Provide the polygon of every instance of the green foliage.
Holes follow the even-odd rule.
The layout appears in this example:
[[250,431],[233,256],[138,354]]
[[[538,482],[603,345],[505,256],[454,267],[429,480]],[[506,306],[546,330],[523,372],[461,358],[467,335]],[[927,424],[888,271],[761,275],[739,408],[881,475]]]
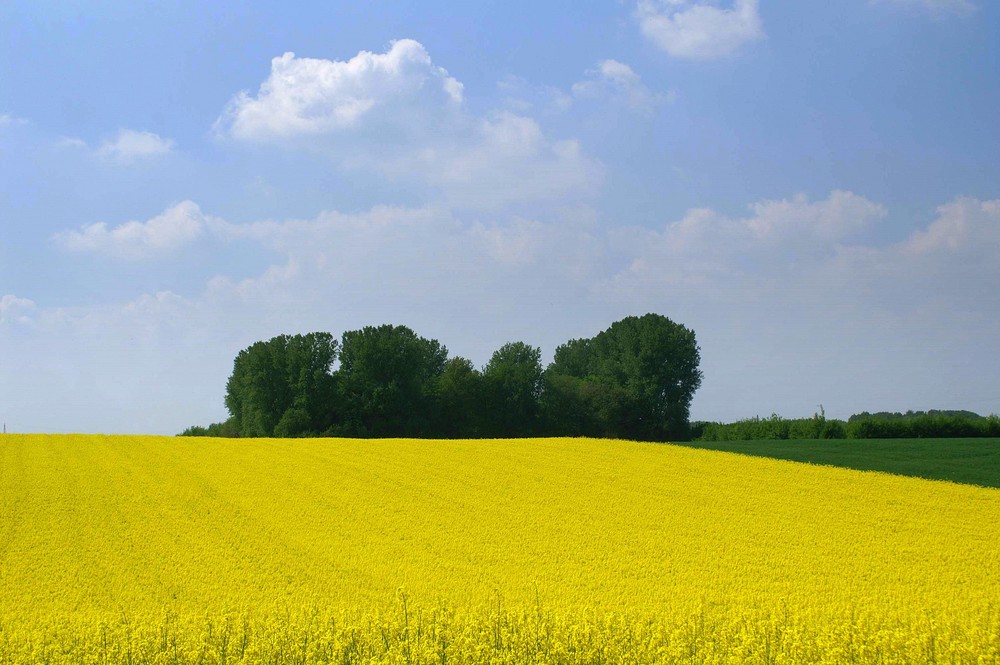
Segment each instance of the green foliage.
[[872,417],[865,419],[853,419],[848,422],[848,429],[852,438],[952,438],[975,437],[1000,437],[1000,420],[995,416],[985,418],[978,416],[971,418],[961,415],[939,415],[923,414],[910,417],[885,419],[877,417]]
[[239,432],[235,419],[230,418],[220,423],[212,423],[207,427],[193,426],[186,429],[178,436],[187,436],[198,437],[202,436],[215,437],[238,438]]
[[569,436],[606,436],[606,425],[610,420],[607,414],[602,412],[597,406],[603,401],[599,393],[605,389],[602,384],[566,374],[552,372],[552,365],[543,375],[544,392],[541,406],[547,430],[550,434]]
[[382,325],[344,333],[341,346],[340,365],[337,375],[342,405],[342,432],[349,435],[378,437],[425,436],[429,434],[433,420],[433,409],[438,377],[442,374],[447,357],[447,349],[435,340],[422,338],[405,326]]
[[983,419],[983,416],[967,410],[941,410],[915,411],[909,410],[904,413],[898,412],[887,412],[883,411],[874,413],[864,412],[850,416],[847,422],[852,423],[857,421],[872,420],[910,420],[927,416],[936,416],[956,417],[969,420],[978,420]]
[[542,391],[542,372],[540,349],[521,342],[512,342],[504,345],[493,354],[483,371],[483,416],[488,437],[519,437],[530,436],[538,432],[539,399]]
[[557,349],[553,363],[543,372],[540,348],[513,341],[497,350],[480,372],[466,358],[447,359],[447,349],[437,341],[423,338],[405,326],[384,325],[345,332],[339,344],[329,333],[277,337],[251,345],[237,354],[224,401],[232,417],[224,424],[188,428],[183,435],[275,436],[434,437],[521,437],[541,434],[598,436],[656,440],[686,436],[690,401],[701,380],[699,351],[692,331],[657,314],[623,318],[592,339],[571,340]]
[[308,413],[304,408],[294,406],[286,410],[276,425],[273,434],[277,437],[300,437],[309,435],[313,422]]
[[700,353],[693,331],[660,315],[648,314],[641,317],[628,317],[615,323],[592,339],[573,340],[557,348],[554,361],[546,373],[546,395],[543,401],[550,429],[557,432],[575,422],[574,429],[581,434],[649,440],[662,440],[687,437],[690,401],[703,379],[699,369]]
[[[662,440],[696,439],[703,442],[982,437],[1000,438],[1000,417],[983,417],[969,411],[885,412],[856,414],[846,421],[826,418],[822,411],[811,418],[754,417],[732,423],[688,422],[690,402],[702,379],[699,350],[693,331],[658,314],[620,319],[592,339],[572,339],[557,348],[553,362],[543,372],[540,349],[521,342],[510,342],[496,351],[481,372],[467,358],[448,358],[446,348],[435,340],[424,338],[405,326],[384,325],[345,332],[340,343],[328,333],[282,336],[254,344],[237,354],[224,398],[231,417],[224,422],[186,428],[181,436],[371,436],[382,437],[415,436],[453,438],[534,436],[539,434]],[[331,370],[339,356],[337,372]]]
[[776,440],[799,439],[824,439],[845,438],[847,434],[843,421],[826,419],[823,415],[817,414],[808,419],[785,419],[775,413],[767,418],[756,417],[727,424],[717,423],[702,423],[700,427],[701,433],[698,440],[709,441]]
[[774,414],[767,418],[756,417],[726,424],[720,423],[699,423],[697,439],[703,441],[738,441],[761,440],[816,439],[898,439],[931,438],[1000,437],[1000,418],[993,416],[986,418],[971,413],[971,417],[964,415],[972,412],[952,412],[960,415],[946,415],[942,412],[933,411],[886,417],[882,414],[859,414],[846,421],[827,419],[819,414],[810,419],[786,419]]
[[[331,405],[335,390],[331,368],[337,354],[337,341],[328,333],[319,332],[303,335],[281,335],[265,342],[258,342],[240,352],[235,359],[233,372],[228,381],[225,403],[235,423],[240,437],[274,436],[277,424],[284,422],[283,427],[301,427],[294,435],[309,431],[323,431],[331,411]],[[285,414],[290,410],[296,411],[285,420]]]
[[593,340],[589,339],[573,339],[556,348],[554,359],[547,369],[548,374],[583,378],[592,374],[595,366],[596,350]]
[[436,424],[434,428],[434,435],[441,438],[473,438],[481,436],[484,427],[482,421],[483,377],[470,360],[460,357],[447,359],[437,380],[435,389],[436,403]]

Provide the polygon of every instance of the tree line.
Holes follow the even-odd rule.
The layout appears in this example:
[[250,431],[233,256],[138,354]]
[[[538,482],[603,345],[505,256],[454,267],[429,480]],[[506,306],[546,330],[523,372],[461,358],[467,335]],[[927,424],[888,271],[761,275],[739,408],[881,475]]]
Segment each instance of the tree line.
[[187,428],[182,436],[291,437],[320,436],[461,438],[551,436],[588,436],[660,441],[688,437],[690,400],[701,383],[700,354],[694,332],[660,314],[622,318],[594,337],[570,340],[556,349],[553,362],[543,369],[540,349],[520,341],[504,343],[481,369],[462,356],[449,357],[447,347],[402,325],[371,326],[346,332],[338,339],[326,332],[280,336],[256,343],[238,353],[226,386],[225,403],[230,416],[225,422]]
[[1000,417],[993,415],[986,417],[967,411],[945,411],[933,410],[901,413],[880,412],[873,414],[868,412],[852,415],[847,421],[826,418],[823,414],[816,414],[811,418],[789,419],[774,414],[766,418],[755,417],[730,423],[701,422],[691,424],[692,438],[706,442],[727,441],[806,439],[898,439],[921,438],[1000,438]]

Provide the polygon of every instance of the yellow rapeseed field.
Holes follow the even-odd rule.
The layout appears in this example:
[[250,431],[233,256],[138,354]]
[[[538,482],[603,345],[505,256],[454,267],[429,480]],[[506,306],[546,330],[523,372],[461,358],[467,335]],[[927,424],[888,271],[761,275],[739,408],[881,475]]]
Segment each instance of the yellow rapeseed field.
[[1000,662],[1000,490],[792,463],[665,445],[582,439],[459,441],[379,440],[241,440],[138,437],[0,435],[0,663],[996,663]]

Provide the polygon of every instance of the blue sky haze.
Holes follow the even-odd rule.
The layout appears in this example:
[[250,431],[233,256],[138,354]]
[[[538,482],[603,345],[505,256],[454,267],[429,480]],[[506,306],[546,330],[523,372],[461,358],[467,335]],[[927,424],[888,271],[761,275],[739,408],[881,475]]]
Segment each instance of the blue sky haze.
[[0,11],[0,162],[0,418],[14,431],[171,432],[224,419],[223,388],[238,350],[280,333],[348,330],[371,324],[403,323],[481,365],[505,342],[519,340],[541,347],[545,360],[567,339],[593,335],[624,315],[659,312],[696,330],[706,378],[691,407],[694,419],[729,420],[761,414],[846,416],[862,410],[953,408],[1000,413],[1000,5],[984,0],[660,0],[526,3],[364,2],[232,3],[13,0]]

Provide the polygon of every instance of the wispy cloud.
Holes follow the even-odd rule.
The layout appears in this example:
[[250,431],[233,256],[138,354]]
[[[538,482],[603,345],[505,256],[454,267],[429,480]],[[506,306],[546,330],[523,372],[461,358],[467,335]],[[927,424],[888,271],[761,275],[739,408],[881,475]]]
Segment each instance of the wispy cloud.
[[588,71],[586,80],[575,83],[571,89],[574,96],[582,98],[606,97],[622,104],[633,110],[646,114],[652,113],[656,106],[663,101],[663,97],[651,91],[643,82],[641,78],[629,65],[612,59],[601,61],[596,68]]
[[131,221],[112,227],[103,222],[84,225],[78,230],[65,231],[55,235],[56,242],[69,251],[97,253],[121,259],[138,260],[168,254],[199,238],[213,221],[202,213],[198,205],[191,201],[184,201],[173,206],[161,214],[146,221]]
[[32,323],[33,319],[32,316],[36,308],[35,303],[31,300],[8,294],[0,297],[0,324],[19,324],[24,325]]
[[736,0],[732,8],[724,9],[702,1],[686,0],[638,0],[637,15],[641,29],[646,38],[672,56],[697,60],[707,60],[723,58],[735,53],[746,44],[764,38],[763,24],[758,11],[758,0]]
[[579,141],[573,139],[550,140],[535,119],[507,111],[491,112],[469,124],[456,127],[461,133],[425,144],[418,149],[403,151],[381,159],[377,167],[391,178],[402,180],[416,178],[441,191],[446,202],[460,207],[497,208],[511,202],[557,199],[569,193],[587,195],[599,186],[604,176],[603,165],[587,155]]
[[141,160],[159,157],[170,153],[175,145],[173,140],[163,138],[152,132],[121,129],[115,137],[103,143],[97,151],[100,156],[124,163],[130,163]]
[[60,148],[79,149],[86,148],[87,144],[84,140],[73,137],[61,137],[55,141],[55,145]]
[[1000,296],[991,285],[1000,280],[1000,201],[957,198],[938,208],[935,220],[897,243],[881,246],[859,242],[860,233],[888,215],[884,207],[853,192],[835,191],[825,200],[811,201],[802,196],[752,204],[750,217],[732,218],[710,209],[693,210],[659,230],[628,228],[611,233],[610,243],[628,265],[610,278],[604,287],[615,298],[648,298],[647,294],[666,293],[685,294],[704,303],[724,301],[766,303],[768,307],[783,310],[819,301],[858,326],[870,316],[927,323],[932,316],[943,317],[935,330],[947,329],[944,320],[977,321],[988,328],[1000,329]]
[[28,121],[26,119],[13,116],[9,114],[0,114],[0,127],[6,126],[10,126],[27,124]]
[[501,96],[503,105],[508,109],[514,112],[524,114],[531,112],[544,114],[561,113],[569,110],[573,104],[573,97],[569,92],[553,86],[533,84],[523,77],[512,75],[507,75],[497,83],[497,89]]
[[756,202],[749,207],[753,215],[746,217],[728,217],[708,208],[691,210],[680,220],[668,223],[660,230],[633,228],[619,229],[612,234],[612,243],[631,260],[628,268],[614,278],[629,284],[628,289],[641,289],[640,284],[697,284],[705,288],[731,291],[733,282],[742,282],[749,287],[757,279],[802,269],[832,259],[842,244],[848,243],[851,237],[885,215],[887,211],[880,205],[852,192],[834,190],[826,200],[810,201],[802,194],[788,199]]

